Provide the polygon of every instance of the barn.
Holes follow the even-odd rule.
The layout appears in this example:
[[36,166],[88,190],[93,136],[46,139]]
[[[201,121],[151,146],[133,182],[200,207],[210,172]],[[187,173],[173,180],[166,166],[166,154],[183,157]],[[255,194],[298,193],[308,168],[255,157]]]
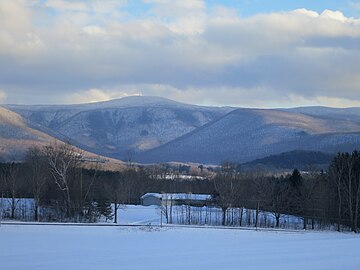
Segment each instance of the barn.
[[202,206],[211,204],[213,201],[213,196],[208,194],[174,193],[145,193],[141,198],[141,202],[143,206],[158,205],[158,206],[166,204],[179,205],[185,205]]

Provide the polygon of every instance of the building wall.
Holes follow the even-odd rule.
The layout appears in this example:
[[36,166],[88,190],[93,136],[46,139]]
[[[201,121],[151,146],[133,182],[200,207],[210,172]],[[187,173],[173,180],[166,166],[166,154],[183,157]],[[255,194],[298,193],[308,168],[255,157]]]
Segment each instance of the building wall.
[[161,200],[158,198],[154,196],[146,196],[146,197],[142,199],[142,205],[145,206],[157,205],[160,206],[161,204]]

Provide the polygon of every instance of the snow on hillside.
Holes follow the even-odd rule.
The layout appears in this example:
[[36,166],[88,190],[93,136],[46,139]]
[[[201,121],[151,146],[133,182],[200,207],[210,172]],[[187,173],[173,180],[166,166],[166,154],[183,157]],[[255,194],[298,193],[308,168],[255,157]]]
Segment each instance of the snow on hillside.
[[[138,162],[148,163],[169,162],[188,162],[212,164],[219,164],[226,159],[236,162],[245,162],[289,151],[298,150],[321,151],[331,153],[342,151],[352,151],[360,146],[360,108],[341,109],[314,107],[287,109],[239,109],[227,107],[209,107],[186,104],[159,97],[147,96],[133,96],[104,102],[74,105],[36,106],[6,105],[5,107],[19,114],[33,126],[32,128],[37,129],[61,140],[68,139],[77,146],[91,152],[105,156],[121,159],[131,159]],[[6,130],[0,130],[0,134],[7,135]]]
[[212,164],[219,164],[223,161],[230,160],[236,162],[245,162],[289,151],[300,150],[332,152],[343,151],[352,151],[360,146],[360,125],[352,122],[346,122],[338,124],[336,120],[323,120],[301,115],[270,110],[238,109],[215,121],[201,127],[190,133],[144,153],[140,154],[139,161],[144,162],[189,162]]
[[207,108],[212,110],[214,107],[199,106],[190,104],[183,103],[171,100],[166,98],[154,96],[130,96],[128,97],[120,98],[107,101],[90,103],[79,104],[63,105],[17,105],[11,104],[5,105],[5,107],[16,110],[43,111],[60,111],[65,110],[74,111],[95,110],[99,109],[116,108],[128,108],[132,107],[155,106],[169,106],[173,108],[177,107],[182,108],[193,108],[197,107],[202,109]]
[[59,270],[125,269],[129,270],[142,269],[156,270],[181,269],[204,269],[208,270],[231,269],[261,270],[265,269],[288,270],[316,270],[323,269],[330,270],[353,269],[360,269],[360,259],[358,255],[360,247],[360,237],[354,234],[334,233],[308,233],[252,231],[245,231],[232,229],[190,228],[159,228],[101,227],[53,226],[46,225],[36,226],[2,225],[0,229],[0,268],[8,270],[28,269],[35,270]]
[[104,102],[75,105],[43,106],[30,106],[8,105],[8,108],[18,113],[23,117],[45,128],[52,135],[71,139],[73,143],[95,153],[118,158],[127,158],[128,153],[142,151],[156,147],[170,141],[212,121],[232,110],[231,108],[208,107],[185,104],[158,97],[133,96]]

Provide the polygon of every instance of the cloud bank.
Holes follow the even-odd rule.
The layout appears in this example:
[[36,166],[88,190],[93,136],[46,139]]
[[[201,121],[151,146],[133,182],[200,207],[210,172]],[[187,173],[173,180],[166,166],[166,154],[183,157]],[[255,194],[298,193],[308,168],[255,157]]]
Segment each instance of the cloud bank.
[[7,95],[6,95],[5,91],[0,90],[0,103],[2,103],[6,101],[6,99]]
[[321,13],[305,9],[242,17],[234,10],[220,6],[209,8],[203,0],[180,1],[156,0],[143,0],[147,9],[141,15],[135,16],[127,9],[128,1],[72,1],[58,0],[36,1],[14,0],[0,2],[0,89],[7,89],[7,103],[54,103],[100,101],[133,94],[158,95],[187,102],[202,104],[271,107],[309,105],[360,106],[360,19],[347,17],[339,11],[325,10]]

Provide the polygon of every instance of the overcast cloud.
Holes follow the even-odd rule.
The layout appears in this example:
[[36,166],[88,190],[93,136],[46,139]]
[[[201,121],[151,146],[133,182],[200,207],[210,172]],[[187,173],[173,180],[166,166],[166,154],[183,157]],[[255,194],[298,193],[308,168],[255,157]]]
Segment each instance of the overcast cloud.
[[[234,105],[250,107],[281,107],[308,105],[349,106],[360,106],[360,19],[347,17],[339,11],[325,10],[321,13],[305,9],[241,17],[237,11],[219,5],[210,7],[202,0],[143,0],[148,9],[139,16],[135,16],[126,9],[127,1],[104,0],[100,1],[28,0],[0,0],[0,103],[75,103],[100,101],[137,94],[156,95],[191,103],[218,105]],[[354,8],[359,6],[354,0],[348,4]]]

